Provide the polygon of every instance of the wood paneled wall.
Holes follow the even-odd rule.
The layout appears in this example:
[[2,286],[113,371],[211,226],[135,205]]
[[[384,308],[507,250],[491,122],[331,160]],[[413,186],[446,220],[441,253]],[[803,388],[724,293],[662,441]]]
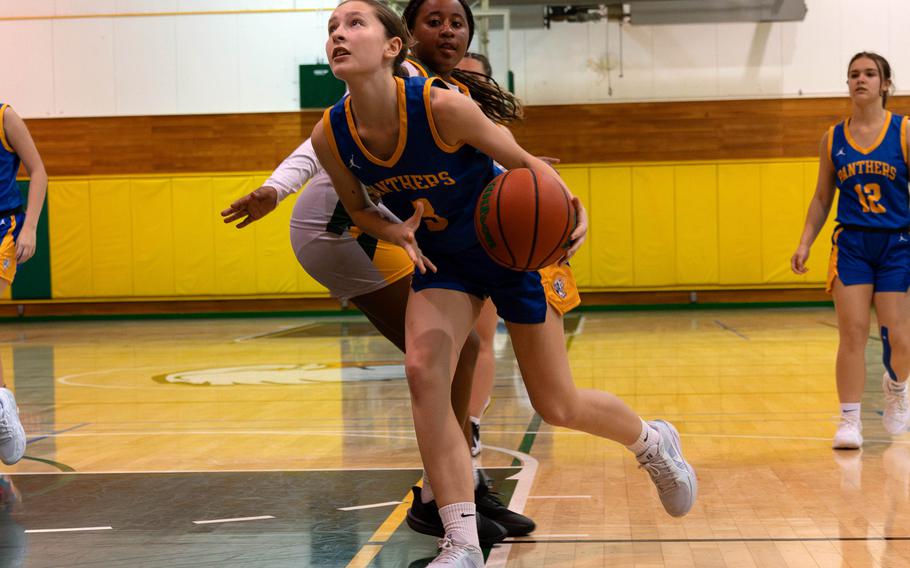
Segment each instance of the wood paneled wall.
[[[527,107],[526,120],[512,127],[517,139],[533,154],[559,157],[564,163],[637,162],[798,157],[816,156],[822,131],[849,112],[848,98],[789,99],[547,106]],[[271,170],[308,135],[321,113],[309,111],[294,113],[47,119],[32,119],[27,122],[51,176],[160,173],[253,171]],[[888,105],[894,112],[910,113],[910,97],[895,97]]]

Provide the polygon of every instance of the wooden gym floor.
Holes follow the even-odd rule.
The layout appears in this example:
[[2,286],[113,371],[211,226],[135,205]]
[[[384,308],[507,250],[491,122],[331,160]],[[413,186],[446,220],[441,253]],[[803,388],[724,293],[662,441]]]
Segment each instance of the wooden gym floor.
[[[295,566],[344,567],[424,566],[435,550],[435,539],[411,532],[402,521],[410,486],[421,477],[400,355],[359,317],[29,323],[0,325],[0,355],[6,377],[16,392],[29,439],[26,456],[0,485],[8,496],[10,479],[22,498],[0,514],[0,566]],[[571,361],[578,385],[609,390],[622,396],[646,418],[663,417],[675,423],[700,480],[700,499],[689,516],[676,520],[663,513],[650,481],[628,452],[614,443],[541,424],[527,401],[505,333],[496,334],[497,374],[492,405],[483,421],[481,462],[509,503],[538,521],[538,528],[529,538],[513,539],[488,551],[488,566],[533,567],[910,567],[910,437],[890,438],[880,425],[880,343],[869,341],[868,384],[863,407],[866,447],[857,453],[830,450],[838,410],[832,373],[837,340],[833,309],[803,309],[586,313],[566,319]]]

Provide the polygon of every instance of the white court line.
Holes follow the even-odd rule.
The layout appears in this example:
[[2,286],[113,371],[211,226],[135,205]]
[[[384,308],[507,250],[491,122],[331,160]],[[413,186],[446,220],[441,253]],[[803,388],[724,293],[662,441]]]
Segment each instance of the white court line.
[[[134,474],[138,475],[157,474],[195,474],[199,473],[206,474],[233,473],[294,473],[317,472],[404,471],[422,472],[422,466],[416,465],[412,467],[349,467],[327,468],[302,468],[290,469],[286,468],[264,469],[204,469],[164,470],[110,470],[88,471],[76,471],[66,472],[62,471],[6,472],[2,475],[18,476],[47,475],[127,475]],[[482,468],[486,470],[515,469],[515,466],[495,466]]]
[[514,537],[502,542],[510,542],[519,543],[525,541],[531,541],[545,539],[558,539],[581,538],[587,538],[591,536],[588,534],[541,534],[539,535],[535,534],[533,535],[528,535],[524,537]]
[[277,329],[270,331],[261,332],[236,338],[232,341],[239,343],[245,342],[290,330],[297,328],[305,329],[314,326],[315,322],[310,323],[306,323],[299,325],[291,325],[280,327]]
[[[504,448],[484,444],[485,449],[501,452],[518,459],[521,463],[521,469],[509,479],[517,479],[517,483],[509,504],[511,510],[518,513],[523,513],[527,499],[535,478],[539,463],[537,459],[528,454]],[[490,568],[506,566],[511,549],[511,545],[506,541],[499,546],[493,548],[487,560],[486,566]]]
[[[184,430],[151,432],[147,431],[113,432],[88,432],[80,429],[79,431],[56,434],[43,434],[49,438],[90,437],[155,436],[209,436],[213,435],[286,436],[332,436],[395,439],[417,441],[414,436],[396,436],[377,431],[369,433],[356,431],[332,430],[325,431],[303,430]],[[704,438],[737,439],[806,441],[818,441],[830,443],[830,437],[786,436],[757,434],[751,435],[697,433],[681,433],[681,438]],[[587,433],[574,431],[491,431],[487,433],[502,433],[550,435],[589,436]],[[874,439],[866,438],[865,443],[897,444],[910,444],[910,440]]]
[[527,499],[590,499],[593,497],[590,495],[538,495],[534,496],[528,496]]
[[223,523],[242,522],[260,520],[264,520],[273,519],[276,517],[268,515],[263,516],[247,517],[235,518],[219,519],[207,520],[193,521],[193,523],[199,525],[206,524]]
[[97,527],[83,527],[71,528],[49,529],[28,529],[23,532],[28,534],[41,533],[72,532],[89,531],[114,530],[109,526],[99,526]]
[[389,502],[377,503],[373,504],[357,506],[346,507],[338,508],[338,510],[343,511],[349,511],[358,510],[388,506],[394,505],[398,505],[402,503],[402,501],[391,501]]

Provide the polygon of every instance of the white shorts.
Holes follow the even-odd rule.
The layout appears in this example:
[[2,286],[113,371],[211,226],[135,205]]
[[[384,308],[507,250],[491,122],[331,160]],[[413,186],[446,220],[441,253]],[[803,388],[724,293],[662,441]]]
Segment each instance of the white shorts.
[[290,222],[290,236],[292,248],[302,268],[313,278],[328,289],[331,295],[343,301],[379,290],[413,273],[415,267],[404,250],[387,242],[379,241],[363,233],[356,227],[347,228],[348,220],[326,175],[322,174],[313,178],[297,199]]

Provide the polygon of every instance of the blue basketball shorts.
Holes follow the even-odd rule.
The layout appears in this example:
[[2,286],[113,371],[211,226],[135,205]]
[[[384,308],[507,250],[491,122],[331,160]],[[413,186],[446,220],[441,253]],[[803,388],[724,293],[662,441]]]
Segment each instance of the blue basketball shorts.
[[910,286],[910,232],[904,231],[887,232],[869,231],[840,226],[832,234],[832,248],[827,281],[827,291],[831,291],[835,279],[839,278],[844,285],[872,284],[874,292],[906,292]]
[[426,256],[437,266],[437,272],[420,273],[415,271],[412,281],[412,289],[418,291],[430,288],[438,288],[464,292],[483,300],[490,297],[496,307],[498,315],[508,322],[527,324],[544,323],[547,312],[547,296],[539,273],[514,271],[496,264],[478,243],[477,244],[467,250],[456,253],[444,253],[425,251]]

